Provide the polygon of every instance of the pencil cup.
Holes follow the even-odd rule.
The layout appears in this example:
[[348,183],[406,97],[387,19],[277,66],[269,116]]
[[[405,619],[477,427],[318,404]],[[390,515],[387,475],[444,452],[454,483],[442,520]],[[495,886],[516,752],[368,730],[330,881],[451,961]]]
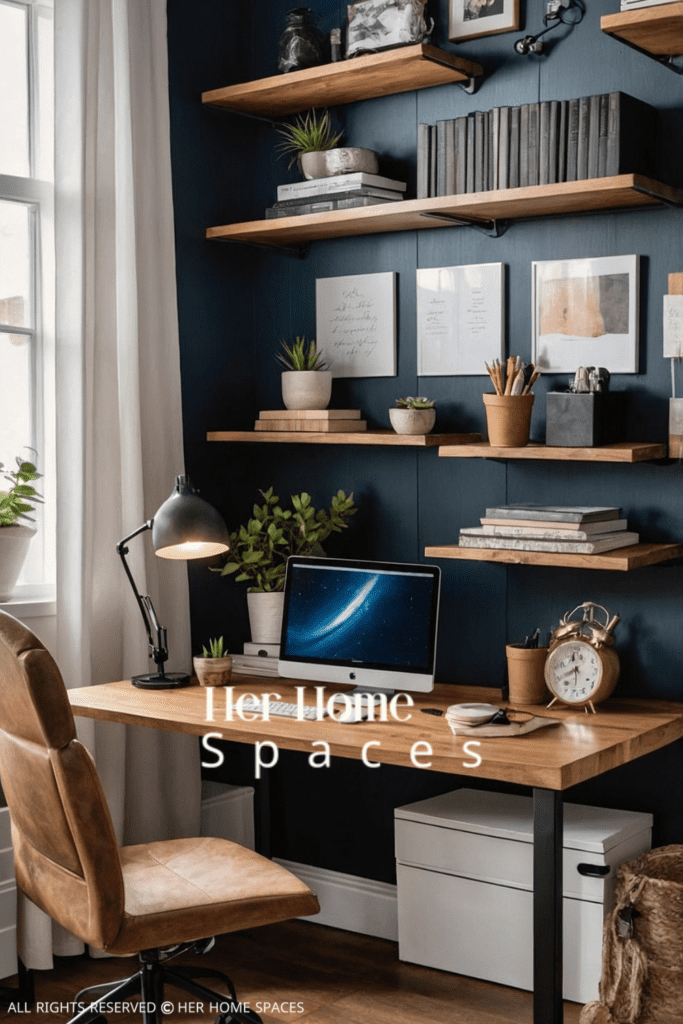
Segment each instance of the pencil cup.
[[546,686],[544,676],[544,666],[549,647],[525,648],[518,644],[508,644],[506,649],[509,691],[509,700],[511,704],[526,705],[546,703],[549,698],[549,693]]
[[683,398],[669,398],[669,457],[679,459],[683,458]]
[[492,393],[486,393],[482,396],[485,407],[489,443],[494,447],[522,447],[529,443],[531,414],[535,396],[532,392],[525,395],[500,395]]

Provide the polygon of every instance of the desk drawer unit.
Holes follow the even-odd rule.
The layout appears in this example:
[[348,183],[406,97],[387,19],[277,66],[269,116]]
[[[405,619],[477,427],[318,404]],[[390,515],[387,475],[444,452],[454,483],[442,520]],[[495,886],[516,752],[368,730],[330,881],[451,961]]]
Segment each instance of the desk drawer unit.
[[[533,966],[533,811],[532,798],[463,789],[395,810],[400,959],[470,976],[531,990]],[[603,920],[611,908],[617,865],[651,848],[652,815],[564,804],[563,894],[564,928],[564,998],[582,1003],[598,998]]]

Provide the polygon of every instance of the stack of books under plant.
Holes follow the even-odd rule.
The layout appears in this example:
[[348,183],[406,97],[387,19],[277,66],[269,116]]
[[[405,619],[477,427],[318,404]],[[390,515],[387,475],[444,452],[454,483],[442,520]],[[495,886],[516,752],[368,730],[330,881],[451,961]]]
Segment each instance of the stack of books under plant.
[[480,519],[481,526],[460,529],[459,546],[463,548],[495,549],[558,553],[597,554],[639,543],[639,533],[629,531],[627,520],[621,516],[621,509],[614,507],[558,506],[534,504],[514,504],[487,508],[485,516]]
[[374,205],[402,200],[407,184],[377,174],[377,156],[373,151],[356,147],[337,147],[343,133],[333,130],[328,110],[319,114],[314,110],[290,123],[276,128],[285,140],[279,144],[280,155],[290,155],[290,168],[296,163],[305,176],[306,181],[280,185],[277,189],[277,200],[265,213],[266,219],[287,217]]

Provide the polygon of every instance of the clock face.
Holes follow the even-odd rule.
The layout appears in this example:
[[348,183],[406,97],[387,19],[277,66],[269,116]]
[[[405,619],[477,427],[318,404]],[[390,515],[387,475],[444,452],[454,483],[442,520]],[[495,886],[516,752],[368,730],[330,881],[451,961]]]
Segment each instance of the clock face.
[[566,703],[580,703],[590,700],[600,684],[602,676],[602,662],[598,653],[590,644],[579,640],[569,640],[551,651],[546,661],[545,672],[546,682],[553,694]]

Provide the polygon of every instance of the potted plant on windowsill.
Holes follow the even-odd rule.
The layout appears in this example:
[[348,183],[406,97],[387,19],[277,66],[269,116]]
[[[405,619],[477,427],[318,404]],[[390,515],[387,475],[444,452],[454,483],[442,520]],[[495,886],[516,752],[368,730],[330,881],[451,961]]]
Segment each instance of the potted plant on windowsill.
[[332,374],[316,345],[315,338],[307,342],[306,337],[297,337],[291,347],[283,340],[281,352],[277,353],[276,358],[285,369],[281,375],[282,396],[285,407],[292,410],[322,410],[327,408],[331,398]]
[[[35,527],[16,520],[22,519],[32,522],[26,514],[34,510],[34,505],[42,500],[30,482],[39,478],[35,465],[16,457],[17,469],[4,473],[4,478],[13,485],[6,491],[0,490],[0,601],[6,601],[10,599],[24,563],[31,539],[37,531]],[[0,463],[0,469],[4,468]]]
[[219,639],[209,639],[209,647],[203,646],[203,657],[193,657],[193,665],[196,676],[202,686],[222,686],[227,684],[232,672],[232,658],[224,649],[224,640],[222,635]]
[[348,526],[348,519],[357,512],[352,494],[347,496],[341,489],[332,499],[329,509],[316,510],[308,493],[291,496],[292,509],[282,509],[272,487],[261,493],[264,505],[254,505],[252,518],[230,535],[230,549],[227,565],[213,570],[225,576],[237,573],[236,580],[250,583],[247,597],[252,639],[256,643],[279,643],[283,608],[286,561],[290,555],[325,555],[322,544],[333,532],[339,533]]
[[339,147],[337,144],[343,135],[343,131],[335,132],[328,110],[319,113],[312,109],[305,116],[299,115],[293,123],[280,126],[275,129],[285,140],[276,147],[281,150],[280,156],[290,155],[289,169],[296,163],[306,179],[315,179],[360,171],[375,174],[378,170],[377,154],[372,150],[355,147]]
[[396,399],[396,407],[389,410],[390,421],[394,431],[400,434],[407,434],[416,435],[429,433],[433,428],[436,416],[435,402],[424,397],[409,397]]

